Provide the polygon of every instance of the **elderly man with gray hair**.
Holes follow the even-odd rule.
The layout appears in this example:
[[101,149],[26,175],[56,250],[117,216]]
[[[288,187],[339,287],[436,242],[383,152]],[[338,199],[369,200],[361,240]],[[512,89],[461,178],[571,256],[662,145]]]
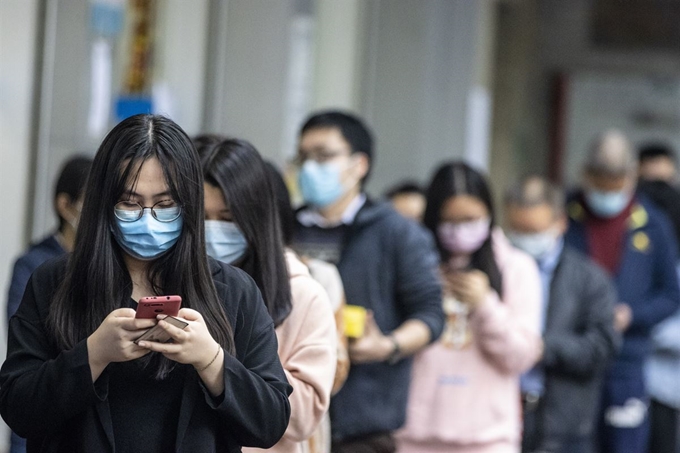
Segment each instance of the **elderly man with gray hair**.
[[644,383],[643,364],[650,351],[650,333],[652,328],[675,311],[680,301],[680,293],[676,271],[676,242],[667,219],[650,202],[636,194],[636,164],[630,143],[620,131],[608,131],[594,141],[585,163],[582,188],[568,204],[569,228],[565,236],[565,243],[588,255],[612,276],[618,293],[614,319],[615,327],[623,336],[623,344],[620,352],[607,372],[601,398],[600,451],[608,453],[638,453],[646,451],[648,434],[648,398]]
[[508,190],[505,199],[505,209],[508,237],[514,245],[532,256],[538,264],[543,290],[541,326],[544,342],[543,356],[536,366],[520,378],[524,419],[523,453],[549,452],[554,453],[592,453],[594,449],[594,435],[600,394],[606,367],[619,346],[620,337],[613,324],[613,311],[616,300],[616,291],[608,275],[583,254],[564,244],[563,236],[567,228],[564,196],[561,190],[546,180],[536,176],[529,176]]

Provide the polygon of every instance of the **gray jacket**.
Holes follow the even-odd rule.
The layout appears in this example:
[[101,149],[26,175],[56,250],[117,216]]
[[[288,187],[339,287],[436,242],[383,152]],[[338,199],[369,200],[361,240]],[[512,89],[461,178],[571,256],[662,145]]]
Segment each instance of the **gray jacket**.
[[576,250],[565,247],[552,280],[544,337],[545,349],[542,363],[545,370],[545,393],[538,410],[542,426],[542,450],[551,451],[566,437],[587,436],[591,434],[595,425],[602,384],[606,367],[620,346],[620,336],[613,328],[613,308],[617,300],[615,287],[605,271]]

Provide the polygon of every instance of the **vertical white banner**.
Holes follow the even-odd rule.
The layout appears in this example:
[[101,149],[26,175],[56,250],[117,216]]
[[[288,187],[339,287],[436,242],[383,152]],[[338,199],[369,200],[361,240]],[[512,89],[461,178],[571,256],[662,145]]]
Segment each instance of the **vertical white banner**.
[[88,133],[89,137],[97,141],[102,138],[108,127],[111,105],[112,53],[112,46],[110,41],[105,38],[101,37],[95,39],[92,44],[91,53],[91,82],[90,105],[88,117]]
[[471,166],[488,173],[489,165],[489,149],[491,129],[491,98],[487,89],[478,85],[472,88],[468,93],[466,110],[465,155],[466,160]]

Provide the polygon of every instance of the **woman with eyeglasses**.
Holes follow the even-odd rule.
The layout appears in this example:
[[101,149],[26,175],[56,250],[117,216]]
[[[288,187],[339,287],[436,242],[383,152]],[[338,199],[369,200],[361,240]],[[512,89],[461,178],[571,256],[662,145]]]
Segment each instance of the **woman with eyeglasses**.
[[307,268],[292,251],[284,249],[276,197],[266,166],[257,150],[245,140],[231,139],[212,141],[203,137],[197,143],[205,179],[206,239],[209,254],[214,258],[234,265],[246,271],[258,284],[269,312],[276,326],[279,356],[287,377],[294,390],[290,397],[291,409],[290,424],[284,436],[270,451],[280,453],[300,453],[309,451],[308,439],[314,434],[328,409],[335,375],[337,347],[334,313],[325,290],[311,276]]
[[[92,165],[73,253],[37,268],[29,282],[21,305],[9,326],[8,356],[0,372],[0,413],[11,428],[27,440],[27,452],[182,452],[240,452],[242,446],[269,447],[277,442],[287,427],[290,410],[288,396],[290,389],[278,358],[274,327],[255,283],[243,272],[205,256],[202,174],[197,154],[185,132],[172,121],[159,116],[137,115],[120,122],[104,139]],[[188,324],[183,330],[163,320],[134,318],[138,299],[156,295],[181,295],[183,305],[177,316]],[[171,342],[133,342],[156,323],[171,337]]]

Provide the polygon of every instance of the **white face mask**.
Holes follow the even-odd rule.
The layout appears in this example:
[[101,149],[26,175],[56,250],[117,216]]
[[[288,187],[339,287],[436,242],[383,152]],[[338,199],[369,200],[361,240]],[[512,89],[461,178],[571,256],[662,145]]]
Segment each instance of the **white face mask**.
[[248,246],[247,240],[239,228],[233,222],[205,220],[205,231],[206,251],[209,256],[220,261],[230,264],[234,263],[244,256],[247,250]]
[[585,190],[585,196],[586,202],[591,211],[596,215],[603,218],[613,218],[620,214],[628,205],[631,199],[631,195],[628,190],[612,191],[602,191],[593,189]]
[[556,229],[551,228],[547,230],[539,233],[528,233],[508,232],[507,237],[514,246],[530,255],[535,259],[539,260],[543,258],[556,247],[560,236]]

